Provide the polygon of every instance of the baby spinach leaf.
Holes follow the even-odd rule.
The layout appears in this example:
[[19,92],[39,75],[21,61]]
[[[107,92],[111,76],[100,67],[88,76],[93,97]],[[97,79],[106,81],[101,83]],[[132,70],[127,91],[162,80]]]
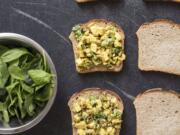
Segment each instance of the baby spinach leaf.
[[5,88],[0,88],[0,101],[3,102],[6,98],[7,93]]
[[5,107],[4,103],[0,102],[0,112],[4,111]]
[[6,89],[8,93],[8,97],[9,97],[12,103],[13,100],[12,95],[12,91],[19,83],[20,82],[16,82],[14,83],[13,83],[7,86]]
[[0,56],[9,49],[8,47],[1,45],[0,46]]
[[21,93],[19,89],[18,89],[16,93],[18,98],[18,103],[20,110],[22,107],[23,102]]
[[21,115],[21,119],[24,119],[25,118],[27,113],[26,112],[25,108],[23,107],[21,108],[20,109]]
[[13,66],[15,65],[12,66],[11,65],[8,69],[11,76],[12,77],[15,79],[20,80],[25,80],[26,76],[24,72],[21,70],[23,69],[21,69],[17,66]]
[[6,89],[10,94],[11,92],[19,83],[20,82],[15,82],[11,84],[7,86],[6,85]]
[[32,103],[31,103],[28,108],[28,113],[31,117],[32,116],[36,113],[34,111],[35,109],[35,105]]
[[33,116],[35,114],[34,109],[35,111],[35,105],[33,103],[33,99],[32,95],[29,95],[25,96],[25,104],[24,102],[25,108],[29,116]]
[[10,62],[17,59],[26,54],[30,54],[27,49],[23,48],[13,48],[15,49],[11,49],[7,51],[1,55],[1,60],[2,58],[3,62]]
[[39,85],[35,87],[35,92],[36,92],[45,86],[47,84],[41,84],[43,85]]
[[27,85],[32,86],[34,83],[31,78],[30,78],[28,74],[27,73],[25,80],[24,81]]
[[20,65],[21,68],[25,70],[36,69],[42,69],[43,68],[42,63],[43,63],[42,56],[39,54],[35,54],[34,56],[28,57],[29,59],[25,62],[24,62],[21,64]]
[[10,62],[9,65],[10,66],[18,66],[19,64],[19,59],[17,59],[15,60]]
[[51,74],[46,72],[42,70],[34,69],[35,70],[30,70],[29,69],[28,74],[33,81],[36,85],[41,85],[46,84],[51,82],[52,76]]
[[5,110],[7,109],[3,110],[3,120],[5,123],[9,123],[9,114],[7,110]]
[[0,88],[4,88],[5,85],[9,77],[9,73],[8,70],[6,62],[5,64],[0,58]]
[[0,102],[0,112],[2,112],[2,119],[3,123],[8,123],[9,121],[9,114],[7,110],[7,107],[5,103]]
[[18,112],[17,108],[14,108],[14,111],[17,118],[20,124],[21,123],[22,123]]
[[26,115],[26,112],[24,108],[23,107],[23,103],[22,94],[20,89],[20,85],[16,91],[17,96],[18,100],[18,105],[21,115],[22,120]]
[[16,114],[14,110],[16,102],[17,102],[17,97],[15,97],[11,102],[8,107],[8,110],[11,116],[14,116]]
[[17,60],[19,60],[19,65],[22,69],[23,68],[24,64],[25,66],[28,61],[29,57],[29,55],[24,55],[26,56],[21,57]]
[[36,99],[35,103],[37,106],[41,108],[45,106],[46,102],[37,101]]
[[22,89],[30,94],[33,94],[34,92],[34,88],[29,86],[22,81],[21,80],[21,85]]
[[49,100],[49,99],[52,95],[53,93],[52,89],[52,85],[48,85],[40,92],[39,92],[35,95],[35,99],[38,101],[44,102],[48,100]]

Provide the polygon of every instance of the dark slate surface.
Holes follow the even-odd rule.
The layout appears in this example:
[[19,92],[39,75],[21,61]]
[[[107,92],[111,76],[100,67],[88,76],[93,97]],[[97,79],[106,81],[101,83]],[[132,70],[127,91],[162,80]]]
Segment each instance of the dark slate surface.
[[[100,1],[96,3],[92,3],[81,5],[76,4],[73,0],[0,0],[0,32],[13,32],[25,35],[33,39],[42,45],[50,55],[55,64],[58,75],[58,94],[55,102],[51,110],[41,123],[23,134],[26,135],[71,135],[71,119],[69,110],[67,105],[67,101],[74,92],[87,87],[99,87],[112,89],[118,93],[122,98],[124,102],[125,108],[123,119],[122,135],[135,135],[135,113],[132,100],[123,94],[120,90],[123,90],[133,96],[135,96],[146,89],[157,87],[161,87],[178,91],[180,87],[180,77],[163,73],[151,72],[142,72],[137,69],[137,41],[135,33],[140,25],[145,22],[160,18],[164,18],[171,19],[179,23],[180,23],[180,5],[173,3],[145,3],[140,0],[130,0]],[[97,73],[82,75],[77,74],[75,70],[72,48],[69,42],[68,37],[72,27],[74,24],[87,21],[94,18],[100,18],[109,19],[116,22],[117,24],[121,25],[125,32],[127,38],[125,43],[126,47],[127,60],[126,61],[122,72],[118,73]]]

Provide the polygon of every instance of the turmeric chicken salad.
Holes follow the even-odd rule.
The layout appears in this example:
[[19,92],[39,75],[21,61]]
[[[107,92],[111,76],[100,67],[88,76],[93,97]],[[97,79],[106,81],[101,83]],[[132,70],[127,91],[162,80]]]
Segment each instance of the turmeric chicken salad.
[[124,43],[124,38],[119,31],[117,27],[111,24],[101,24],[96,22],[92,22],[86,25],[77,25],[73,27],[72,31],[76,40],[77,43],[76,48],[76,58],[75,62],[78,70],[87,70],[93,68],[93,67],[102,66],[106,67],[108,69],[112,69],[116,66],[120,66],[125,59],[124,48],[123,41]]
[[106,92],[102,92],[101,95],[97,95],[91,94],[87,96],[80,96],[77,100],[77,101],[72,103],[72,111],[73,115],[72,118],[72,122],[73,128],[77,129],[77,134],[80,135],[114,135],[120,130],[122,121],[121,119],[122,113],[122,109],[120,108],[118,99],[114,96],[111,95]]

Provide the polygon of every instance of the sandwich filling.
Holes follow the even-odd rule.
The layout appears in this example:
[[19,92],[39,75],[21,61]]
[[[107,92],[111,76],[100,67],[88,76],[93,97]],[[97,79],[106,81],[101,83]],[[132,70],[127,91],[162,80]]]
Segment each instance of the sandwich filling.
[[77,54],[76,63],[78,70],[87,70],[93,68],[91,67],[100,66],[104,66],[108,68],[108,69],[112,69],[115,66],[119,66],[125,59],[125,57],[123,45],[123,41],[122,37],[119,33],[117,28],[114,26],[110,24],[102,26],[100,24],[96,23],[91,23],[86,26],[76,25],[72,30],[75,36],[77,42],[76,51]]
[[96,95],[90,95],[86,97],[79,97],[77,100],[77,102],[74,102],[72,106],[73,118],[73,127],[77,130],[77,134],[80,135],[115,135],[117,132],[121,127],[121,122],[122,122],[121,118],[122,112],[119,107],[117,98],[111,95],[104,92],[102,94],[98,96]]

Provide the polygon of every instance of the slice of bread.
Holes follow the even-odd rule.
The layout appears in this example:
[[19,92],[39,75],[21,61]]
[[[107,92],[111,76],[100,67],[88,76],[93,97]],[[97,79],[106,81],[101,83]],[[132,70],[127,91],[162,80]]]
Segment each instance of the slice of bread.
[[169,90],[170,91],[166,90],[160,88],[156,88],[147,91],[142,94],[139,94],[136,98],[134,102],[134,104],[136,111],[136,120],[137,126],[136,124],[137,131],[137,135],[180,135],[180,94],[176,92]]
[[139,53],[138,54],[138,66],[140,70],[149,71],[157,71],[175,74],[180,76],[180,29],[180,25],[168,20],[157,20],[152,22],[143,24],[138,30],[137,32]]
[[90,2],[95,1],[97,0],[76,0],[76,2],[81,3]]
[[[101,26],[104,26],[111,25],[117,28],[118,32],[121,36],[122,40],[121,40],[123,48],[123,53],[124,51],[124,45],[125,35],[121,27],[114,23],[113,22],[102,19],[93,19],[83,24],[80,24],[80,26],[85,27],[90,24],[93,23],[95,23]],[[78,70],[77,66],[76,64],[76,68],[77,72],[82,73],[98,72],[118,72],[122,70],[123,66],[123,61],[120,65],[116,66],[115,65],[112,69],[108,69],[106,66],[96,66],[88,70]],[[77,47],[76,47],[78,43],[73,32],[72,31],[69,37],[72,43],[73,47],[74,55],[76,61],[77,58]]]
[[143,0],[146,1],[158,1],[171,2],[180,2],[180,0]]
[[180,0],[170,0],[174,2],[179,2],[180,4]]
[[[73,110],[73,105],[78,102],[79,102],[78,100],[80,97],[89,98],[89,96],[99,96],[103,94],[104,93],[109,94],[111,96],[116,98],[118,102],[118,107],[122,114],[124,109],[124,108],[122,99],[114,92],[109,90],[98,88],[88,88],[81,90],[82,91],[76,93],[72,95],[68,103],[69,108],[70,108],[72,120],[73,120],[73,118],[74,114],[72,110]],[[73,135],[78,135],[77,133],[77,129],[73,127]],[[114,135],[119,135],[120,133],[120,129],[116,131]]]

